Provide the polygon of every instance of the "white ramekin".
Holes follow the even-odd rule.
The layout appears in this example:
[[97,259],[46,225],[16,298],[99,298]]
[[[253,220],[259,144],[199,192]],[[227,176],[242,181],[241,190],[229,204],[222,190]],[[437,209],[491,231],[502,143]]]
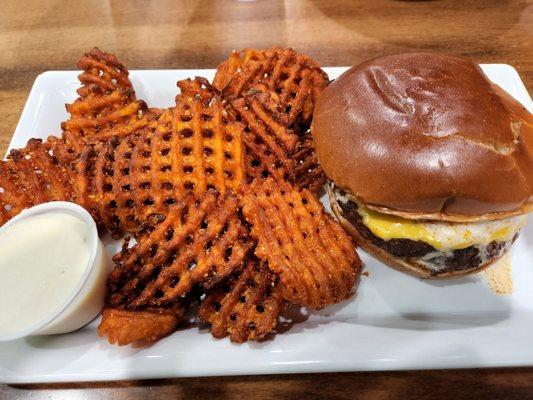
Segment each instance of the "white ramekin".
[[[96,317],[102,309],[104,303],[106,280],[109,271],[110,263],[101,240],[99,239],[96,225],[90,214],[83,208],[73,203],[60,201],[41,204],[25,210],[10,220],[0,228],[0,232],[21,219],[30,218],[35,215],[51,212],[64,212],[79,218],[89,227],[89,240],[90,256],[84,272],[80,280],[61,305],[48,316],[35,325],[18,332],[0,333],[0,341],[14,340],[27,336],[57,334],[71,332],[84,326]],[[30,292],[22,295],[31,296]]]

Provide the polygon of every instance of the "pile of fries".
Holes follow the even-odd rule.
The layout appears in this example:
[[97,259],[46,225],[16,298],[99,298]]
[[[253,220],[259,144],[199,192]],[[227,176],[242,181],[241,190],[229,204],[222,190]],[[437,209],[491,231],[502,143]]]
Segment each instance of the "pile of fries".
[[71,117],[61,125],[62,135],[45,140],[31,139],[25,148],[11,151],[6,161],[0,162],[0,225],[24,209],[37,204],[58,200],[75,202],[88,210],[102,230],[108,230],[116,238],[125,237],[122,250],[114,257],[115,267],[109,276],[107,298],[99,333],[118,345],[152,342],[174,331],[189,311],[196,310],[201,320],[210,325],[214,338],[229,336],[234,343],[262,339],[276,329],[280,315],[289,304],[318,309],[349,297],[361,270],[361,263],[347,234],[324,210],[316,195],[326,179],[317,160],[309,130],[316,96],[328,83],[328,77],[315,62],[291,49],[246,50],[235,52],[218,67],[213,83],[201,77],[179,81],[175,106],[164,110],[151,108],[136,97],[126,69],[113,55],[95,48],[79,60],[80,76],[79,98],[66,107]]

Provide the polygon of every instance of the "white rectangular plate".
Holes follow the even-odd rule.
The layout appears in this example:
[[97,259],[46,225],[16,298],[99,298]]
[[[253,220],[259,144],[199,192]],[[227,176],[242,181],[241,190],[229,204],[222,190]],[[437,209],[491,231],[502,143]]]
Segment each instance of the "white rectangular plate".
[[[512,273],[515,291],[509,296],[498,296],[491,291],[481,275],[446,281],[423,281],[392,270],[360,251],[369,276],[363,276],[356,296],[339,304],[311,314],[305,321],[296,324],[287,332],[262,343],[231,344],[228,339],[214,340],[208,331],[195,328],[181,330],[148,348],[116,347],[98,338],[96,331],[99,319],[77,332],[60,336],[36,337],[0,344],[0,381],[11,383],[87,381],[222,375],[373,370],[385,370],[533,365],[533,225],[528,224],[512,249]],[[23,147],[29,138],[58,134],[60,122],[68,118],[63,104],[74,101],[78,84],[76,71],[45,72],[36,79],[11,143],[10,148]],[[212,78],[214,70],[152,70],[148,71],[131,71],[131,77],[138,96],[154,107],[167,107],[173,105],[177,80],[198,75]],[[487,75],[525,105],[531,112],[533,104],[516,71],[508,65],[492,64],[482,66]],[[337,77],[346,68],[325,68],[331,78]]]

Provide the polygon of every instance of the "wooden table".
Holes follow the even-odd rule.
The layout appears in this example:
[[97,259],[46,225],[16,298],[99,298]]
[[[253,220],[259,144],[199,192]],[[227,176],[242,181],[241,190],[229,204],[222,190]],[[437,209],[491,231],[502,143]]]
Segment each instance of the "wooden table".
[[[80,54],[95,45],[115,53],[130,69],[157,68],[196,68],[215,67],[232,49],[245,47],[290,46],[310,55],[326,66],[352,65],[369,58],[390,53],[410,51],[443,51],[467,55],[479,62],[508,63],[516,67],[529,90],[533,89],[533,2],[509,0],[475,1],[408,1],[374,0],[370,1],[302,0],[241,2],[237,1],[85,1],[81,2],[3,0],[0,15],[0,152],[4,151],[13,132],[34,79],[43,70],[72,69]],[[416,398],[428,396],[445,399],[453,392],[453,398],[489,398],[524,399],[533,397],[533,369],[360,373],[191,379],[138,382],[26,386],[22,387],[0,386],[0,398],[58,399],[141,398],[215,398],[219,399],[274,398],[304,399],[315,398]]]

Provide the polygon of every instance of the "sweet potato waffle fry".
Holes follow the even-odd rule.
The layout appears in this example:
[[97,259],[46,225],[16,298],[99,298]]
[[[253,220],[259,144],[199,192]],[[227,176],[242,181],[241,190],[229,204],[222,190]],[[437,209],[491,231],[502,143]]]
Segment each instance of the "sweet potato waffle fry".
[[259,340],[263,338],[276,327],[279,315],[282,309],[283,301],[277,283],[277,276],[267,268],[265,264],[255,259],[250,259],[245,269],[238,276],[232,276],[208,294],[202,303],[199,310],[199,316],[203,321],[211,324],[211,333],[216,338],[222,338],[229,335],[232,342],[241,343],[248,340]]
[[107,336],[109,343],[118,345],[137,344],[144,345],[158,340],[172,332],[183,317],[186,307],[178,302],[171,307],[161,308],[150,308],[142,310],[128,310],[116,308],[105,308],[102,313],[102,320],[98,328],[98,333],[100,337]]
[[298,53],[292,49],[270,48],[265,50],[247,49],[232,52],[230,58],[218,66],[213,85],[227,98],[234,98],[241,97],[254,92],[266,92],[275,98],[278,110],[285,115],[288,125],[292,127],[294,125],[304,130],[308,128],[310,124],[315,100],[318,94],[328,83],[328,77],[316,62],[304,55]]
[[33,205],[33,201],[25,191],[19,187],[17,174],[13,167],[13,163],[9,161],[2,161],[0,164],[0,225],[4,225],[3,224],[29,206]]
[[139,138],[138,134],[121,138],[113,137],[102,145],[95,158],[94,186],[96,190],[94,203],[103,224],[115,235],[135,230],[138,226],[138,222],[136,218],[131,190],[129,166],[133,149]]
[[72,169],[73,163],[77,160],[83,149],[87,144],[84,139],[70,132],[63,132],[62,137],[53,136],[49,136],[46,141],[50,151],[58,161],[61,164]]
[[253,244],[249,238],[247,229],[241,222],[237,214],[238,200],[236,196],[230,193],[220,197],[213,191],[207,191],[200,202],[191,195],[171,207],[166,215],[152,216],[144,225],[136,237],[137,243],[131,248],[124,247],[122,251],[114,257],[116,267],[109,277],[109,305],[113,307],[126,304],[130,307],[157,306],[168,304],[187,294],[194,285],[198,284],[207,289],[213,286],[235,270],[241,268],[241,264]]
[[30,139],[25,148],[10,151],[8,158],[13,160],[14,167],[18,172],[18,176],[21,182],[27,182],[27,192],[35,197],[35,201],[45,200],[49,201],[60,200],[69,200],[73,198],[73,194],[66,168],[58,163],[58,161],[54,156],[50,154],[48,144],[38,139]]
[[248,187],[243,199],[243,213],[252,226],[252,236],[259,241],[254,254],[268,263],[269,268],[280,276],[282,293],[285,299],[293,303],[318,309],[342,300],[348,296],[361,269],[361,263],[355,251],[353,243],[339,224],[326,214],[321,204],[309,190],[298,191],[283,182],[277,182],[270,178],[264,181],[256,180]]
[[318,161],[316,154],[312,136],[308,134],[301,138],[292,157],[294,164],[294,168],[292,169],[291,180],[297,187],[304,188],[316,193],[323,186],[326,181],[326,177]]
[[80,97],[66,107],[71,118],[61,124],[62,130],[73,134],[74,140],[66,141],[73,144],[73,150],[81,139],[86,143],[95,143],[99,141],[104,141],[113,136],[124,136],[139,131],[151,123],[158,116],[149,110],[144,101],[136,100],[135,94],[128,76],[128,71],[116,58],[113,54],[103,52],[95,48],[80,59],[76,65],[84,71],[78,77],[82,85],[77,91]]
[[187,80],[177,83],[183,89],[182,94],[178,95],[176,107],[165,111],[159,119],[155,132],[140,138],[133,151],[130,170],[135,206],[145,216],[165,209],[191,192],[199,197],[209,189],[215,189],[222,194],[229,190],[237,192],[244,178],[244,152],[241,138],[243,126],[229,118],[221,103],[221,99],[208,90],[200,87],[204,82]]
[[185,102],[190,102],[194,99],[200,99],[204,105],[208,105],[209,103],[215,96],[220,95],[219,91],[205,78],[196,76],[194,79],[186,79],[178,81],[177,85],[181,92],[176,97],[176,103]]
[[25,148],[12,150],[9,154],[8,159],[0,162],[0,226],[26,208],[39,204],[51,201],[74,201],[74,190],[71,185],[68,167],[60,163],[51,151],[48,143],[38,139],[30,139]]
[[74,173],[74,179],[73,184],[75,192],[76,202],[79,205],[85,208],[91,215],[100,228],[102,225],[102,221],[99,214],[98,197],[95,185],[95,173],[97,156],[102,147],[102,143],[97,143],[84,146],[79,157],[73,165]]
[[245,121],[252,132],[254,137],[267,145],[268,147],[276,156],[281,157],[286,154],[291,154],[295,149],[299,137],[288,128],[281,115],[270,107],[272,100],[266,93],[260,93],[237,99],[231,103]]
[[237,114],[235,118],[239,118],[247,125],[242,136],[246,151],[245,156],[245,162],[248,181],[258,178],[274,177],[278,180],[285,180],[300,187],[316,191],[325,183],[325,177],[316,157],[312,137],[308,134],[299,137],[289,129],[282,116],[269,104],[272,99],[263,93],[233,100],[231,111]]
[[[158,119],[154,130],[149,126],[134,134],[120,137],[113,137],[104,142],[83,146],[79,161],[75,163],[77,172],[76,185],[80,201],[101,223],[116,235],[126,232],[133,232],[140,222],[155,213],[165,213],[168,208],[191,193],[200,198],[208,189],[215,189],[222,194],[230,190],[237,192],[243,180],[244,174],[243,146],[241,139],[243,125],[229,119],[218,99],[211,91],[211,100],[198,94],[197,90],[193,95],[190,90],[179,98],[176,107],[164,111]],[[186,81],[191,87],[194,81]]]

